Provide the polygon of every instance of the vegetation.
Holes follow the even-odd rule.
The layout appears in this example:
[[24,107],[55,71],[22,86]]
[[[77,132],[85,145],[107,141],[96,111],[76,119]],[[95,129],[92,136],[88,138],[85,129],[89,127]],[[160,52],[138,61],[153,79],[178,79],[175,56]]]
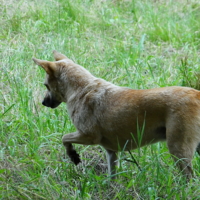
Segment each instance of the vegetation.
[[[121,152],[119,174],[114,182],[107,177],[107,170],[104,150],[98,146],[87,146],[75,145],[82,158],[82,163],[77,167],[67,158],[61,140],[63,134],[73,132],[75,129],[67,114],[64,104],[53,110],[43,107],[41,103],[45,89],[43,85],[44,72],[32,62],[31,57],[49,60],[53,59],[51,51],[55,49],[67,55],[76,62],[85,67],[95,75],[119,85],[137,89],[141,89],[176,85],[189,86],[199,89],[200,67],[200,4],[198,0],[165,1],[161,0],[144,0],[138,1],[132,0],[82,0],[32,0],[26,1],[0,0],[1,5],[0,10],[1,17],[0,42],[1,51],[0,58],[0,167],[0,199],[34,199],[38,200],[47,199],[57,200],[84,199],[120,200],[139,199],[200,199],[200,160],[198,155],[194,156],[193,163],[195,177],[186,185],[169,154],[165,143],[160,143],[133,151],[129,153]],[[134,159],[136,159],[139,167],[135,164]],[[127,159],[133,161],[128,163]]]

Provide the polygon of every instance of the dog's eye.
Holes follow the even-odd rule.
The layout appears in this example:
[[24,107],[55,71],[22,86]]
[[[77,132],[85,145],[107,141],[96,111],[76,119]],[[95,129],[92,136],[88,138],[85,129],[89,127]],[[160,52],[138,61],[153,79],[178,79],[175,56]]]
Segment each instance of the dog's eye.
[[48,90],[50,90],[49,86],[46,84],[44,84]]

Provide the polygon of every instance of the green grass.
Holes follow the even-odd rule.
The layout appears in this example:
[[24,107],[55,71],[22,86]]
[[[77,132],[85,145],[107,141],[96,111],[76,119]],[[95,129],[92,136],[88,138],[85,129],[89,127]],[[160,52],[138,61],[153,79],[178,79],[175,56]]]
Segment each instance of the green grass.
[[95,75],[119,85],[139,89],[169,86],[174,85],[189,86],[200,89],[200,4],[198,0],[164,1],[143,0],[139,1],[131,0],[124,1],[116,0],[99,1],[95,0],[57,0],[36,0],[28,1],[0,0],[1,5],[0,10],[1,17],[0,27],[0,116],[0,199],[48,199],[82,199],[86,200],[93,199],[120,199],[150,199],[200,199],[199,177],[200,173],[200,160],[198,155],[194,156],[193,163],[195,175],[192,181],[187,184],[180,178],[180,173],[177,169],[167,150],[165,143],[160,143],[131,152],[139,164],[141,172],[135,163],[126,161],[125,159],[132,159],[131,154],[123,152],[120,157],[119,175],[115,181],[111,182],[107,177],[107,170],[104,150],[100,146],[89,147],[79,145],[75,146],[82,158],[82,164],[76,167],[65,156],[65,152],[61,140],[62,136],[75,130],[73,125],[68,116],[64,104],[54,110],[48,109],[41,105],[45,89],[43,85],[44,72],[32,62],[31,58],[36,57],[42,59],[52,60],[52,50],[56,49],[71,58],[76,62],[84,66]]

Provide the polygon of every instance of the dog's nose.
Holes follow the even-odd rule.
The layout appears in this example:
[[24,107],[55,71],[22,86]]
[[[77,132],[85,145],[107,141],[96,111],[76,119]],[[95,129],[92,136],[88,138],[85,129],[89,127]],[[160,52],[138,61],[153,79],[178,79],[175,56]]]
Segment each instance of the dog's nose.
[[45,100],[43,100],[42,103],[45,107],[46,105]]

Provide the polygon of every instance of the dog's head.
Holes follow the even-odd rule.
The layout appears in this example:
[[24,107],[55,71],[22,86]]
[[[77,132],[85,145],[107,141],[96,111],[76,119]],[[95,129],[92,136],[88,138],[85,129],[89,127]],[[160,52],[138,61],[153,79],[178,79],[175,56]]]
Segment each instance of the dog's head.
[[57,51],[53,51],[55,59],[55,60],[59,62],[52,62],[33,58],[33,61],[38,65],[42,67],[46,72],[46,78],[44,84],[46,86],[47,90],[46,94],[43,101],[42,102],[43,105],[51,108],[55,108],[61,104],[64,100],[64,96],[59,85],[59,79],[60,67],[61,63],[59,61],[64,59],[68,59],[67,57],[62,54],[58,53]]

